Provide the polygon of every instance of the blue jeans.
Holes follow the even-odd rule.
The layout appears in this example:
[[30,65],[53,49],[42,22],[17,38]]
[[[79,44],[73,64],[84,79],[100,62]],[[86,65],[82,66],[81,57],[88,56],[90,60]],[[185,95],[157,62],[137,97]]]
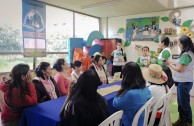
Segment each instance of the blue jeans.
[[179,117],[184,120],[190,123],[192,123],[192,112],[190,104],[190,90],[192,89],[193,83],[194,82],[178,82],[177,89],[177,97],[178,105]]

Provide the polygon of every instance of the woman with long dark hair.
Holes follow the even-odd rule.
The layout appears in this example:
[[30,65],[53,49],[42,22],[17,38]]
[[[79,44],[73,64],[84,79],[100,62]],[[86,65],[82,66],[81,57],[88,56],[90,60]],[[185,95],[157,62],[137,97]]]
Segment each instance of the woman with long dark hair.
[[68,97],[65,103],[63,110],[61,114],[61,118],[67,120],[70,126],[98,126],[103,120],[107,118],[108,114],[108,109],[106,103],[104,99],[101,95],[97,93],[98,83],[99,85],[99,80],[96,74],[93,70],[89,69],[82,73],[77,82],[75,85],[76,86],[74,90],[75,91],[70,91],[70,94],[68,94]]
[[53,68],[57,71],[54,77],[55,80],[59,90],[60,96],[63,96],[68,94],[68,87],[70,84],[70,80],[65,76],[67,73],[67,69],[68,71],[69,66],[65,60],[63,59],[58,59],[54,65]]
[[174,76],[174,80],[177,85],[177,98],[178,104],[179,118],[174,124],[173,122],[173,126],[192,126],[192,112],[190,104],[190,90],[192,89],[193,83],[193,75],[194,57],[194,48],[193,43],[190,37],[184,35],[178,40],[180,41],[179,46],[179,47],[181,50],[180,56],[178,60],[177,60],[175,64],[174,63],[166,62],[166,65],[170,66],[175,72]]
[[31,78],[30,69],[28,65],[24,64],[19,64],[15,66],[14,66],[12,70],[9,78],[4,77],[2,81],[0,83],[0,90],[4,92],[4,102],[5,102],[2,107],[1,119],[3,126],[18,126],[20,121],[20,118],[22,114],[22,110],[26,107],[37,104],[37,97],[35,88],[32,82],[31,83]]
[[99,85],[106,84],[108,84],[108,80],[106,72],[104,66],[103,68],[103,63],[102,56],[97,54],[97,55],[94,56],[93,61],[93,65],[89,67],[91,68],[88,69],[91,69],[95,71],[100,82]]
[[59,93],[59,91],[57,85],[55,81],[51,76],[51,71],[50,64],[47,62],[41,62],[38,66],[35,71],[37,77],[35,77],[35,79],[33,81],[34,84],[36,89],[38,102],[39,103],[50,100],[54,99],[60,96]]
[[[124,126],[131,126],[133,119],[137,111],[151,98],[151,94],[149,90],[146,86],[146,82],[142,75],[141,69],[140,69],[139,65],[133,62],[128,62],[130,63],[126,63],[122,70],[123,75],[123,79],[121,83],[121,88],[118,92],[117,96],[114,98],[113,102],[113,106],[116,107],[116,108],[124,111],[122,119]],[[140,118],[138,124],[141,126],[143,126],[143,118],[142,114]]]

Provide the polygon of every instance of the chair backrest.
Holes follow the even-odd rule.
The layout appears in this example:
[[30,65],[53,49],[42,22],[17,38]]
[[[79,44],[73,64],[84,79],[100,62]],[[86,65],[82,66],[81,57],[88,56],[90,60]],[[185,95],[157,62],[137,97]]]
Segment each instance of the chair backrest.
[[161,116],[160,121],[158,126],[162,126],[164,122],[165,124],[166,122],[166,126],[171,125],[168,123],[171,123],[166,121],[170,119],[167,119],[170,117],[169,108],[171,100],[173,93],[171,90],[170,92],[169,92],[161,97],[156,103],[153,108],[151,117],[149,123],[149,125],[147,126],[153,126],[155,121],[156,115],[158,111],[158,109],[161,105],[162,103],[163,105],[163,106],[160,111],[161,112]]
[[175,85],[174,83],[173,86],[168,90],[171,91],[176,92],[174,91],[176,86]]
[[120,126],[121,122],[122,114],[123,116],[123,111],[121,110],[116,112],[110,116],[100,124],[98,125],[101,126]]
[[151,98],[139,109],[134,118],[132,124],[132,126],[138,126],[139,119],[142,113],[144,112],[144,122],[143,126],[147,126],[148,122],[149,114],[151,110],[151,106],[153,105],[153,101],[154,97]]

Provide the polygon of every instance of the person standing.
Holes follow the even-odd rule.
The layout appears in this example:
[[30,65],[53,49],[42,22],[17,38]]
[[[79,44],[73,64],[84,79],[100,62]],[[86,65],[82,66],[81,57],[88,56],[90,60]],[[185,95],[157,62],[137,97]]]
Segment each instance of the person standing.
[[192,112],[190,104],[190,90],[192,89],[193,83],[193,75],[194,57],[194,47],[191,38],[185,35],[184,35],[178,40],[180,41],[179,46],[179,47],[181,50],[180,56],[176,62],[175,64],[170,62],[166,62],[165,64],[172,68],[175,71],[174,80],[177,85],[177,96],[178,106],[179,118],[176,122],[171,125],[176,126],[192,126]]
[[127,61],[126,57],[126,53],[123,52],[122,46],[122,42],[121,41],[117,41],[117,45],[116,50],[113,51],[111,55],[111,62],[113,63],[112,72],[112,76],[114,76],[114,73],[117,72],[121,72],[122,70],[122,66],[125,64],[123,63]]

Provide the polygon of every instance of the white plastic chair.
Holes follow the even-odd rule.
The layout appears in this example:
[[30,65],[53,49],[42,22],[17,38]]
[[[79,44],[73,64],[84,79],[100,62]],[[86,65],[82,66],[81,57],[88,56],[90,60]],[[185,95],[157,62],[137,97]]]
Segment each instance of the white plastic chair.
[[161,109],[161,114],[162,112],[161,116],[160,121],[158,126],[163,126],[163,124],[167,124],[164,126],[171,126],[170,114],[169,109],[170,104],[173,93],[171,90],[170,92],[161,97],[156,103],[153,108],[151,118],[150,117],[149,125],[147,126],[153,126],[155,121],[157,110],[158,112],[158,108],[162,105],[160,104],[163,104],[163,107]]
[[173,86],[169,89],[169,93],[171,90],[174,94],[176,87],[174,83]]
[[122,114],[123,116],[123,111],[121,110],[117,112],[116,112],[110,116],[100,124],[98,125],[101,126],[120,126],[121,122]]
[[136,114],[133,120],[132,125],[133,126],[138,126],[138,123],[140,115],[144,112],[144,122],[143,126],[147,126],[148,122],[149,114],[151,110],[151,106],[153,105],[153,101],[154,97],[153,97],[149,99],[139,110]]

